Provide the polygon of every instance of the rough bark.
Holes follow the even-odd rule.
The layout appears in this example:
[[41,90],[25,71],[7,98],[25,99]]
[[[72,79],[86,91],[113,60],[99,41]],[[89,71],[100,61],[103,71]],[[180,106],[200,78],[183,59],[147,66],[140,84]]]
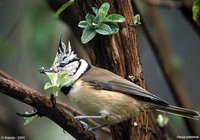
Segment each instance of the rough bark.
[[[144,80],[141,63],[140,56],[137,39],[136,31],[133,25],[133,11],[132,6],[130,0],[120,0],[116,1],[112,0],[106,0],[111,4],[111,8],[110,13],[117,13],[122,15],[126,18],[126,22],[120,25],[120,32],[112,36],[97,36],[90,42],[83,46],[87,49],[87,51],[90,55],[93,64],[97,66],[105,68],[112,71],[117,74],[122,76],[126,78],[130,75],[134,76],[137,84],[143,87],[145,86]],[[111,127],[112,138],[116,140],[150,139],[163,139],[163,135],[160,132],[153,119],[150,114],[148,118],[144,113],[135,118],[128,121]],[[81,29],[78,29],[77,25],[80,20],[84,19],[86,13],[91,12],[91,5],[98,7],[105,1],[101,0],[93,0],[89,1],[77,0],[74,5],[69,8],[61,15],[61,19],[65,22],[70,25],[75,34],[79,37],[81,36]],[[56,2],[52,0],[46,0],[52,9],[56,10],[62,5],[64,1]],[[133,123],[136,121],[139,126],[137,127],[133,127]],[[146,125],[149,125],[146,133]],[[68,17],[69,14],[73,16]],[[149,124],[147,124],[147,118],[148,120]]]

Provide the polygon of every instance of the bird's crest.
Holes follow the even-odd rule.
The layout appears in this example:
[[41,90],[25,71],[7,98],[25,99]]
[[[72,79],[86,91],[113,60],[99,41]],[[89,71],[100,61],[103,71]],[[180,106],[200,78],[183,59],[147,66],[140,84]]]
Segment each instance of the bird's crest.
[[53,66],[59,66],[61,64],[65,65],[66,64],[67,64],[72,60],[76,58],[76,54],[74,54],[74,50],[73,52],[71,46],[70,41],[68,41],[68,45],[66,48],[66,46],[61,40],[60,38],[60,40],[58,50],[56,54],[56,56],[53,63]]

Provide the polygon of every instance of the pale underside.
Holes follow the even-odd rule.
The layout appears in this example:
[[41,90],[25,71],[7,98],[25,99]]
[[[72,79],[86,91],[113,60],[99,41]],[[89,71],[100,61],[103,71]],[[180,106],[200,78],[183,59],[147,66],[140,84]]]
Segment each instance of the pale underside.
[[123,94],[116,92],[105,90],[96,90],[94,89],[86,83],[80,80],[76,82],[75,82],[72,89],[68,95],[68,97],[70,100],[75,106],[78,109],[85,115],[94,116],[100,116],[100,115],[104,117],[103,119],[96,119],[94,120],[102,124],[113,124],[121,122],[130,118],[137,115],[142,109],[140,103],[135,101],[135,99]]

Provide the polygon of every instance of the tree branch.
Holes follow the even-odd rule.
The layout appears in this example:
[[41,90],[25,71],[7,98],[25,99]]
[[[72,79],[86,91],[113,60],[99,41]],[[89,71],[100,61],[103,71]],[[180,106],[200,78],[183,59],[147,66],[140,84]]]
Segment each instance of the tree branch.
[[[62,108],[67,111],[74,116],[80,115],[80,116],[84,115],[82,113],[74,109],[68,105],[62,102],[58,101],[56,101],[57,105],[58,106]],[[4,72],[5,71],[0,70],[0,77],[2,77],[6,79],[8,79],[15,82],[19,84],[23,84],[21,83],[15,79],[11,77],[11,76]],[[99,126],[99,124],[94,121],[90,119],[86,119],[88,123],[92,125],[93,126]],[[106,128],[102,127],[99,129],[103,131],[102,132],[106,133],[106,134],[110,135],[110,130]]]
[[84,129],[81,123],[72,116],[64,111],[61,107],[57,106],[54,107],[53,104],[50,99],[49,99],[45,96],[40,94],[39,92],[21,84],[15,82],[11,80],[0,77],[0,91],[1,93],[11,97],[26,104],[30,105],[40,112],[41,115],[47,117],[53,121],[66,131],[72,135],[75,138],[79,140],[93,140],[95,139],[94,134],[90,131]]

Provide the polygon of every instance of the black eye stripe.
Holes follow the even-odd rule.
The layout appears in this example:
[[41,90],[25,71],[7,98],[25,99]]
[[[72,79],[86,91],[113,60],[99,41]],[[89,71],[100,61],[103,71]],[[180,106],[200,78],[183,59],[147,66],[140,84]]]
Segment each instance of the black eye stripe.
[[59,63],[61,64],[58,66],[63,67],[67,64],[65,63]]
[[75,61],[79,61],[79,59],[77,58],[75,58],[71,60],[68,62],[68,64],[74,62]]
[[59,66],[62,67],[66,66],[66,65],[76,61],[80,61],[79,60],[78,58],[75,58],[71,60],[67,63],[63,63],[61,62]]

